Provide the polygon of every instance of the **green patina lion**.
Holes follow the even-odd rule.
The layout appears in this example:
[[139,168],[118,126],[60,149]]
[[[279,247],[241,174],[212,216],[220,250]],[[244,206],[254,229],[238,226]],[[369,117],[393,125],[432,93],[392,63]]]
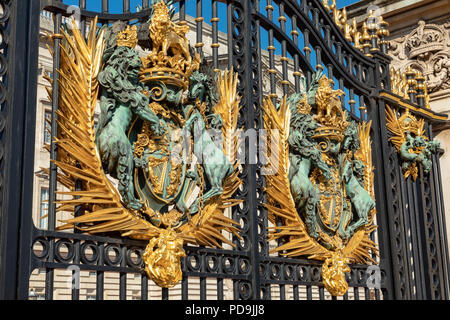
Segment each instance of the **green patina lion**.
[[159,136],[164,133],[157,116],[148,108],[149,98],[142,92],[144,88],[139,82],[138,73],[142,65],[141,59],[135,49],[113,45],[104,56],[105,65],[98,78],[101,88],[100,106],[101,111],[96,132],[96,142],[105,171],[120,182],[118,189],[125,204],[132,209],[139,209],[143,206],[135,197],[132,175],[133,171],[133,161],[132,146],[127,136],[127,132],[132,120],[136,116],[150,123],[151,128],[155,135]]

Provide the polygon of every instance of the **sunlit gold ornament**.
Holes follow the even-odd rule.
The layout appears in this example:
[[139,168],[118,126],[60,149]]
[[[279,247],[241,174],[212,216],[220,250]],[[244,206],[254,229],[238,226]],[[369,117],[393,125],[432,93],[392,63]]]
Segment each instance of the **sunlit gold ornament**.
[[145,270],[149,278],[155,282],[159,286],[165,288],[170,288],[176,285],[182,278],[182,274],[180,258],[186,256],[183,246],[183,240],[179,237],[175,231],[170,228],[161,231],[158,237],[151,239],[142,256],[145,263]]
[[[271,252],[279,252],[282,256],[292,257],[305,256],[310,259],[324,261],[322,274],[323,282],[327,290],[333,295],[343,295],[348,289],[348,285],[345,279],[345,273],[349,271],[348,263],[377,264],[372,255],[378,252],[376,243],[371,240],[371,233],[377,228],[374,224],[375,208],[368,213],[368,223],[356,231],[350,239],[344,240],[336,235],[330,235],[320,230],[317,240],[310,235],[305,222],[299,214],[293,197],[291,193],[291,182],[289,178],[289,143],[291,111],[285,96],[277,109],[273,104],[270,98],[265,99],[263,105],[264,114],[263,116],[265,130],[276,130],[280,133],[277,142],[278,152],[272,152],[269,144],[267,144],[271,163],[278,163],[278,171],[274,174],[266,176],[266,180],[268,219],[274,226],[269,229],[269,241],[285,240]],[[305,105],[303,98],[296,107],[296,112],[305,114],[307,110],[317,113],[312,115],[319,126],[315,131],[314,138],[321,138],[321,142],[316,147],[323,153],[329,148],[327,141],[333,140],[342,141],[345,129],[349,126],[339,98],[342,92],[331,88],[330,81],[324,76],[319,83],[319,87],[316,93],[316,109],[311,109]],[[347,197],[345,188],[338,190],[341,183],[338,170],[334,159],[322,153],[323,159],[333,170],[332,181],[326,181],[322,175],[321,170],[316,169],[311,172],[309,179],[315,182],[318,190],[329,194],[322,197],[317,209],[321,217],[332,224],[330,211],[331,206],[326,206],[327,196],[333,196],[336,200],[336,207],[351,206]],[[357,125],[357,133],[360,143],[359,149],[353,154],[349,153],[344,155],[349,159],[361,160],[364,164],[363,181],[364,188],[374,200],[374,178],[372,161],[370,131],[371,122]],[[322,245],[319,240],[328,243],[328,248]]]
[[187,89],[190,75],[199,68],[200,61],[200,57],[197,52],[194,57],[191,56],[189,48],[189,42],[185,35],[189,31],[189,27],[183,23],[176,24],[170,20],[169,7],[162,1],[152,6],[155,13],[153,13],[149,27],[150,36],[153,48],[151,53],[147,57],[143,58],[143,67],[140,73],[140,78],[141,82],[161,81]]
[[[409,108],[399,117],[396,112],[387,105],[386,106],[386,123],[387,129],[394,135],[388,139],[393,143],[393,144],[400,155],[407,153],[419,155],[422,151],[423,147],[412,146],[406,150],[404,150],[406,141],[412,138],[416,139],[421,137],[425,142],[429,139],[425,136],[424,119],[419,119],[410,113]],[[412,161],[407,168],[403,168],[403,172],[405,179],[411,176],[414,181],[418,178],[418,168],[416,162]]]
[[345,273],[350,272],[350,268],[348,265],[349,259],[344,257],[341,251],[337,251],[332,254],[332,256],[326,259],[322,266],[322,273],[323,283],[328,292],[329,292],[334,296],[341,296],[345,294],[348,290],[348,284],[345,277]]
[[[61,43],[60,89],[59,94],[60,99],[58,113],[58,137],[54,137],[59,148],[58,159],[55,164],[58,168],[58,181],[70,191],[61,192],[65,199],[56,201],[58,212],[71,211],[73,207],[81,205],[85,208],[83,215],[67,220],[57,230],[63,230],[76,228],[82,232],[93,234],[110,232],[119,233],[124,237],[150,241],[143,259],[148,273],[157,284],[167,287],[172,286],[181,279],[180,258],[184,255],[183,244],[189,244],[217,247],[221,248],[223,244],[234,245],[224,232],[230,233],[240,239],[238,223],[225,215],[225,210],[243,201],[232,198],[241,182],[235,158],[229,152],[237,149],[229,147],[235,144],[234,133],[236,129],[240,98],[237,93],[237,75],[231,71],[220,73],[218,79],[219,101],[212,109],[223,118],[224,152],[232,161],[235,171],[223,181],[223,193],[204,203],[201,211],[192,218],[192,223],[180,224],[180,213],[175,211],[164,214],[152,209],[147,202],[140,211],[129,209],[123,206],[120,194],[104,172],[96,143],[94,123],[95,108],[98,101],[99,83],[97,78],[102,68],[102,59],[106,43],[103,32],[97,33],[97,22],[95,19],[89,28],[90,32],[86,41],[73,20],[71,35],[61,30],[64,39]],[[145,148],[153,150],[164,150],[166,143],[162,141],[156,142],[144,121],[143,129],[134,146],[136,158],[143,157]],[[117,45],[133,47],[136,41],[133,27],[129,27],[116,37]],[[168,116],[181,126],[185,120],[173,110],[164,110],[164,105],[155,106],[162,116]],[[198,60],[192,58],[190,66],[182,61],[180,65],[185,76],[197,68]],[[81,181],[84,190],[78,192],[75,188],[76,181]],[[170,178],[171,183],[176,184],[176,172]],[[48,90],[50,102],[53,95],[49,86]],[[163,78],[166,83],[170,83],[170,79]],[[186,61],[184,55],[180,59]],[[231,133],[231,137],[224,133]]]
[[338,98],[346,93],[341,90],[333,90],[332,86],[332,82],[333,81],[324,76],[319,81],[319,87],[316,94],[317,108],[317,113],[314,118],[320,125],[316,130],[316,134],[312,138],[319,138],[324,137],[335,138],[340,142],[344,137],[344,132],[349,123],[347,122],[345,114],[342,108],[341,100]]
[[136,47],[137,43],[138,43],[137,32],[137,27],[135,26],[130,26],[128,25],[125,30],[117,34],[116,39],[118,47],[119,46],[123,46],[132,48]]

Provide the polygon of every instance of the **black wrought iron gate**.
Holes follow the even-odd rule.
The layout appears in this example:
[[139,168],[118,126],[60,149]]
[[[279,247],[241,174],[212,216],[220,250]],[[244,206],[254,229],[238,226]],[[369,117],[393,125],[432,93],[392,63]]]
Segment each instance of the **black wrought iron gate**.
[[[425,108],[424,101],[415,91],[406,99],[392,93],[386,42],[370,40],[372,58],[357,49],[346,39],[320,0],[257,0],[211,1],[207,8],[202,0],[188,1],[175,1],[179,19],[184,20],[190,15],[195,23],[197,52],[205,51],[214,68],[232,67],[238,74],[242,107],[238,124],[247,129],[262,129],[262,94],[275,98],[299,90],[302,73],[310,82],[313,72],[321,68],[346,94],[345,106],[356,120],[372,120],[372,137],[374,154],[377,231],[372,234],[380,249],[379,264],[381,279],[378,287],[368,287],[370,273],[365,265],[352,265],[347,278],[350,288],[344,299],[449,299],[449,266],[443,202],[438,156],[433,156],[433,170],[426,175],[420,168],[416,182],[403,177],[400,158],[387,136],[385,105],[400,111],[406,109],[425,120],[427,137],[433,138],[433,124],[446,121],[445,117]],[[141,255],[145,244],[139,241],[55,231],[55,167],[50,170],[48,231],[36,228],[32,222],[37,80],[40,19],[42,10],[52,13],[56,34],[65,18],[73,13],[67,10],[68,5],[56,0],[0,0],[0,186],[1,190],[0,297],[4,299],[28,299],[30,295],[30,276],[36,268],[45,274],[44,298],[54,299],[56,270],[90,271],[95,279],[95,299],[103,299],[107,274],[118,274],[118,298],[126,299],[130,284],[129,274],[137,274],[139,299],[151,298],[148,279],[140,268],[142,263]],[[237,197],[246,200],[233,210],[232,217],[241,224],[242,240],[234,239],[237,249],[216,249],[186,246],[187,256],[182,260],[183,274],[179,297],[186,299],[198,293],[197,298],[272,299],[329,299],[321,282],[320,264],[310,260],[286,258],[269,253],[267,234],[268,221],[265,206],[265,182],[260,163],[250,164],[247,160],[239,175],[244,182],[237,192]],[[137,12],[130,7],[130,0],[123,0],[122,13],[109,13],[108,0],[97,1],[79,0],[81,28],[97,14],[100,23],[105,24],[118,20],[143,21],[149,13],[149,0],[143,0],[141,10]],[[58,107],[58,83],[54,80],[52,115]],[[58,79],[59,57],[57,49],[53,63],[53,78]],[[80,299],[80,288],[71,287],[71,299]],[[161,289],[160,298],[167,299],[172,295],[169,289]],[[89,11],[91,3],[98,2],[99,12]],[[226,49],[219,54],[220,36]],[[52,160],[57,151],[52,144]],[[210,43],[212,48],[207,50],[205,43]],[[208,32],[202,31],[208,22]],[[55,38],[55,49],[60,42]]]

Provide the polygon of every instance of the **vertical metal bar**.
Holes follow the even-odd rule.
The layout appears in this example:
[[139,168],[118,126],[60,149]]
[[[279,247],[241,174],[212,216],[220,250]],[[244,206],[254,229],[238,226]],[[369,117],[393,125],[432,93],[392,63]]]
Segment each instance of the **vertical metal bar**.
[[328,76],[329,79],[333,80],[333,66],[332,64],[328,64],[327,66]]
[[[104,298],[104,272],[102,271],[97,271],[96,278],[96,300],[103,300]],[[98,264],[99,266],[103,266],[104,262],[104,243],[98,243],[99,256],[98,260]]]
[[[142,2],[142,6],[144,10],[145,9],[149,8],[149,0],[143,0]],[[181,2],[185,3],[183,2],[185,1],[180,1],[180,5],[181,7]]]
[[[270,92],[269,97],[272,98],[272,101],[275,105],[277,96],[276,91],[276,81],[275,76],[277,72],[275,68],[275,57],[274,53],[275,49],[274,42],[273,29],[270,28],[268,31],[268,46],[267,50],[269,54],[269,68],[268,73],[269,71],[270,85]],[[270,21],[272,21],[273,17],[272,13],[274,9],[271,3],[271,0],[267,0],[267,7],[266,5],[267,16]]]
[[127,273],[124,272],[120,272],[119,277],[119,299],[122,300],[126,300],[127,298],[127,290],[126,286],[127,282]]
[[355,105],[356,101],[354,99],[354,89],[352,88],[350,88],[349,93],[349,100],[350,110],[352,114],[355,114]]
[[324,292],[324,288],[325,287],[321,286],[319,288],[319,298],[320,300],[324,300],[325,298]]
[[295,300],[299,300],[299,298],[298,285],[293,285],[293,299]]
[[202,54],[202,47],[204,46],[202,29],[204,19],[202,15],[202,0],[197,0],[196,12],[196,16],[195,20],[196,24],[196,42],[195,46],[199,54]]
[[353,288],[354,296],[354,300],[359,300],[359,287],[355,287]]
[[[298,92],[300,91],[300,78],[301,74],[299,71],[299,58],[298,54],[295,54],[294,57],[294,73],[293,71],[295,86],[295,91]],[[293,14],[292,19],[292,29],[291,33],[295,46],[298,47],[298,39],[299,33],[297,27],[297,16]]]
[[320,46],[316,46],[315,48],[316,56],[316,64],[315,68],[323,71],[324,69],[322,65],[321,52],[321,48]]
[[[81,32],[84,37],[86,36],[86,18],[83,16],[81,16],[80,27]],[[79,6],[81,10],[85,10],[86,8],[86,0],[79,0]]]
[[[280,59],[282,63],[282,81],[283,95],[287,95],[288,93],[289,82],[288,79],[288,64],[289,58],[288,60],[287,55],[286,40],[282,40],[281,43],[281,55],[282,55]],[[280,1],[279,8],[279,18],[278,18],[282,32],[286,34],[286,23],[287,19],[285,16],[284,7],[284,3]]]
[[218,278],[217,281],[217,298],[218,300],[222,300],[224,299],[223,290],[224,292],[223,282],[223,278]]
[[280,284],[279,286],[280,292],[280,300],[286,300],[286,289],[284,284]]
[[[80,288],[80,284],[81,276],[79,268],[74,270],[72,270],[72,279],[76,281],[76,282],[72,288],[72,300],[79,300]],[[76,264],[74,265],[80,264],[80,241],[78,240],[74,240],[74,255],[73,264]]]
[[179,8],[180,6],[179,13],[180,21],[184,21],[186,18],[186,13],[185,0],[181,0],[180,2],[179,0]]
[[32,218],[34,169],[36,109],[36,94],[37,90],[40,5],[39,1],[1,1],[2,14],[2,36],[0,41],[2,48],[0,55],[2,59],[0,86],[2,97],[0,105],[0,150],[2,155],[0,159],[0,203],[0,299],[10,300],[17,299],[28,299],[29,295],[30,258],[32,254],[32,238],[33,222]]
[[109,0],[102,0],[102,4],[101,7],[102,13],[108,13],[109,11]]
[[[126,300],[127,298],[127,273],[123,272],[120,272],[119,287],[119,299],[122,300]],[[127,266],[126,257],[127,253],[127,249],[126,246],[123,246],[118,254],[121,256],[121,264],[120,262],[121,267],[125,267]]]
[[395,194],[391,193],[393,188],[397,189],[398,173],[396,169],[396,153],[394,158],[394,152],[388,141],[388,133],[386,127],[386,121],[385,104],[382,99],[370,99],[370,118],[373,122],[373,128],[381,128],[373,130],[373,145],[375,150],[380,150],[380,155],[374,157],[374,166],[379,169],[375,171],[375,182],[374,187],[376,199],[377,223],[382,231],[378,239],[380,250],[380,264],[386,272],[386,290],[385,299],[404,298],[405,296],[402,287],[407,286],[407,281],[403,281],[406,271],[404,271],[403,254],[399,249],[404,248],[401,235],[402,231],[395,227],[395,222],[399,226],[400,216],[400,205],[396,211],[394,206],[398,203],[399,196],[398,192]]
[[[55,200],[56,202],[57,179],[57,168],[54,162],[57,158],[57,146],[54,138],[57,134],[57,119],[56,114],[59,103],[59,75],[58,71],[60,67],[60,44],[61,38],[59,35],[61,27],[62,15],[58,13],[54,15],[54,32],[53,65],[52,101],[51,132],[50,158],[49,191],[48,230],[55,230],[56,222],[56,207]],[[46,300],[53,300],[53,295],[54,269],[48,269],[46,272],[45,288],[46,287],[45,292]],[[49,240],[49,248],[48,261],[53,262],[54,256],[54,239]]]
[[162,294],[162,300],[168,300],[169,298],[169,292],[168,288],[162,288],[161,292]]
[[[443,269],[444,281],[445,297],[442,299],[449,299],[450,294],[449,289],[450,291],[449,283],[450,285],[450,269],[449,252],[447,236],[447,228],[445,218],[445,213],[443,196],[442,187],[440,163],[438,155],[433,155],[433,175],[435,178],[433,179],[435,186],[435,190],[433,194],[435,195],[437,210],[440,212],[439,217],[439,229],[441,236],[441,246],[443,255]],[[434,138],[433,137],[432,126],[430,125],[428,130],[430,139]]]
[[130,0],[123,0],[123,13],[129,13],[130,11]]
[[308,285],[306,286],[307,300],[312,300],[312,289],[311,285]]
[[148,300],[148,279],[146,275],[145,274],[141,274],[141,300]]
[[183,277],[181,283],[182,298],[183,300],[187,300],[188,298],[188,277],[183,274]]
[[[408,200],[409,206],[415,208],[410,212],[414,214],[411,217],[411,240],[413,239],[416,241],[417,245],[412,244],[413,254],[413,261],[415,281],[417,288],[417,295],[418,299],[427,299],[425,280],[426,282],[425,270],[426,262],[423,260],[426,259],[426,255],[422,254],[427,251],[424,247],[427,243],[423,241],[425,236],[424,231],[422,233],[421,227],[423,223],[420,219],[423,214],[423,207],[418,205],[419,197],[417,192],[417,188],[420,188],[421,185],[420,180],[413,183],[410,179],[408,185]],[[421,194],[423,195],[423,190],[421,190]]]
[[[311,64],[311,48],[308,46],[310,45],[309,40],[309,35],[310,31],[307,29],[303,31],[304,45],[303,51],[305,52],[305,57],[310,66]],[[311,83],[312,78],[312,74],[311,71],[307,70],[306,73],[306,80],[308,88]]]
[[219,19],[217,9],[218,9],[218,5],[217,0],[213,0],[212,3],[212,17],[211,21],[212,27],[212,42],[211,44],[213,60],[213,67],[215,72],[219,71],[218,51],[220,44],[219,46],[218,39],[218,25]]
[[360,118],[363,122],[365,120],[366,116],[366,105],[364,99],[363,95],[359,96],[359,104]]
[[233,30],[232,15],[232,2],[230,1],[231,2],[227,2],[227,58],[228,62],[227,66],[228,70],[231,70],[233,66],[233,38],[232,34]]
[[204,277],[200,277],[200,300],[206,300],[207,289],[206,282],[206,278]]

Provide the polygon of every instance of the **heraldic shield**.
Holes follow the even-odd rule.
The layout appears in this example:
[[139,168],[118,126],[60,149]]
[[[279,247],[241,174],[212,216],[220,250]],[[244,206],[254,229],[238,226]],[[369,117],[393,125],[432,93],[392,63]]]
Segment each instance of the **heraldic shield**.
[[349,117],[342,107],[342,103],[339,97],[345,93],[340,90],[333,90],[331,81],[319,71],[314,75],[308,88],[303,77],[303,90],[284,99],[276,107],[269,98],[263,104],[265,129],[279,131],[275,137],[279,145],[279,153],[269,149],[270,164],[278,163],[277,172],[266,176],[268,200],[266,205],[272,225],[269,236],[271,240],[283,239],[274,251],[290,257],[298,257],[302,256],[323,261],[322,270],[322,277],[325,288],[334,296],[346,294],[348,287],[344,274],[350,271],[348,263],[376,263],[373,256],[378,254],[376,244],[371,240],[370,235],[376,227],[373,223],[375,214],[375,205],[373,189],[374,176],[371,155],[370,123],[363,122],[358,124]]
[[[208,68],[190,46],[186,36],[189,29],[185,22],[172,23],[171,11],[163,1],[154,1],[149,21],[134,27],[120,21],[97,30],[97,20],[92,22],[86,40],[73,20],[69,33],[62,29],[61,34],[49,36],[50,45],[55,36],[61,37],[60,93],[58,113],[58,133],[54,138],[58,146],[58,181],[67,189],[61,193],[66,198],[57,201],[57,212],[73,212],[81,208],[81,214],[65,221],[59,230],[76,228],[85,233],[119,233],[123,236],[150,241],[143,255],[144,267],[150,279],[162,287],[174,287],[182,278],[180,258],[186,255],[182,246],[187,243],[221,248],[222,244],[234,245],[226,234],[238,236],[238,223],[227,216],[226,209],[241,203],[232,197],[240,183],[234,152],[238,144],[233,134],[236,129],[240,98],[237,94],[237,77],[232,71],[216,72]],[[94,128],[94,111],[99,102],[100,108],[98,123]],[[211,129],[218,134],[214,137],[210,133]]]

